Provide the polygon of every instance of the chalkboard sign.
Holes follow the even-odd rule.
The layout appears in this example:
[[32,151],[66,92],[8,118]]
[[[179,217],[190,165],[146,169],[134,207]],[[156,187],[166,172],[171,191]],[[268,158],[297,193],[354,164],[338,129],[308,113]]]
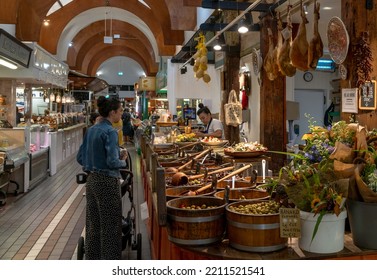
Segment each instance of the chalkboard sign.
[[359,109],[366,110],[375,110],[376,108],[376,82],[377,81],[373,80],[372,81],[368,81],[362,84],[359,89]]

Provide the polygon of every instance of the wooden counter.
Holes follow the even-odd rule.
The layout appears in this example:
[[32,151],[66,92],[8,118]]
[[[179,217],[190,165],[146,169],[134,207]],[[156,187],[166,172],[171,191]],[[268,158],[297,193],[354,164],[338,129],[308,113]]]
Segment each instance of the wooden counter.
[[344,249],[338,253],[326,254],[320,254],[307,252],[300,249],[298,245],[298,239],[294,238],[288,240],[287,247],[278,251],[266,253],[258,253],[242,251],[232,248],[228,243],[228,239],[225,238],[220,242],[214,244],[198,246],[193,245],[187,246],[175,244],[169,241],[166,226],[166,208],[162,205],[166,205],[165,188],[165,181],[160,178],[165,175],[163,168],[158,167],[155,156],[151,155],[152,152],[147,144],[142,152],[141,163],[143,172],[144,190],[149,212],[149,218],[147,222],[148,233],[151,244],[151,255],[153,259],[166,260],[215,260],[219,259],[244,260],[288,260],[311,259],[348,259],[361,260],[368,259],[372,260],[377,259],[377,250],[370,250],[357,247],[353,243],[351,232],[346,232],[345,239]]

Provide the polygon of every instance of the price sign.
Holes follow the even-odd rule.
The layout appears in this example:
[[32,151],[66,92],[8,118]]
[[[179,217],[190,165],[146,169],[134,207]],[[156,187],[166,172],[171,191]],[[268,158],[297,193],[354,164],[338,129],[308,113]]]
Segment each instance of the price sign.
[[366,110],[375,110],[376,108],[376,81],[372,80],[374,81],[368,81],[364,83],[360,86],[359,95],[359,109]]
[[347,113],[358,113],[357,99],[358,93],[358,89],[356,88],[343,88],[342,91],[342,112]]
[[294,237],[298,238],[301,237],[300,213],[300,210],[295,208],[281,208],[279,209],[280,219],[280,236],[284,238],[290,238]]

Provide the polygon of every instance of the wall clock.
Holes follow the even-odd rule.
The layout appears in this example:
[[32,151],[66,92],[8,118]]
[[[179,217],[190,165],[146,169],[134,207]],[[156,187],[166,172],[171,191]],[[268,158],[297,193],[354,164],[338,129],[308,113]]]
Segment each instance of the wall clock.
[[310,72],[305,72],[303,76],[303,79],[307,82],[308,82],[312,81],[313,77],[313,74]]

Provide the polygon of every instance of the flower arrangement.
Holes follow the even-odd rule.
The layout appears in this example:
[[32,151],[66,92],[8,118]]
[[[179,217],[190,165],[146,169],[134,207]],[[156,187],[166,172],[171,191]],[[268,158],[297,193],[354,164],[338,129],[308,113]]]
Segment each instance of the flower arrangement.
[[[357,124],[348,124],[344,121],[338,122],[327,128],[317,126],[311,117],[307,115],[309,122],[309,127],[310,133],[305,136],[306,144],[302,151],[297,154],[293,155],[293,160],[287,165],[281,168],[279,176],[279,184],[283,185],[290,201],[301,211],[310,212],[314,215],[318,215],[317,222],[312,235],[312,242],[315,237],[322,219],[325,214],[333,214],[337,216],[343,211],[349,187],[349,177],[354,174],[355,164],[352,162],[359,152],[356,147],[358,126]],[[346,168],[351,168],[351,172]]]
[[309,129],[310,133],[304,136],[304,140],[306,140],[306,145],[303,151],[305,157],[309,163],[318,163],[327,158],[332,154],[335,149],[336,142],[342,143],[351,148],[355,141],[355,130],[350,127],[345,121],[340,121],[327,128],[324,128],[316,125],[316,123],[313,118],[308,114],[304,114],[308,119],[309,125]]

